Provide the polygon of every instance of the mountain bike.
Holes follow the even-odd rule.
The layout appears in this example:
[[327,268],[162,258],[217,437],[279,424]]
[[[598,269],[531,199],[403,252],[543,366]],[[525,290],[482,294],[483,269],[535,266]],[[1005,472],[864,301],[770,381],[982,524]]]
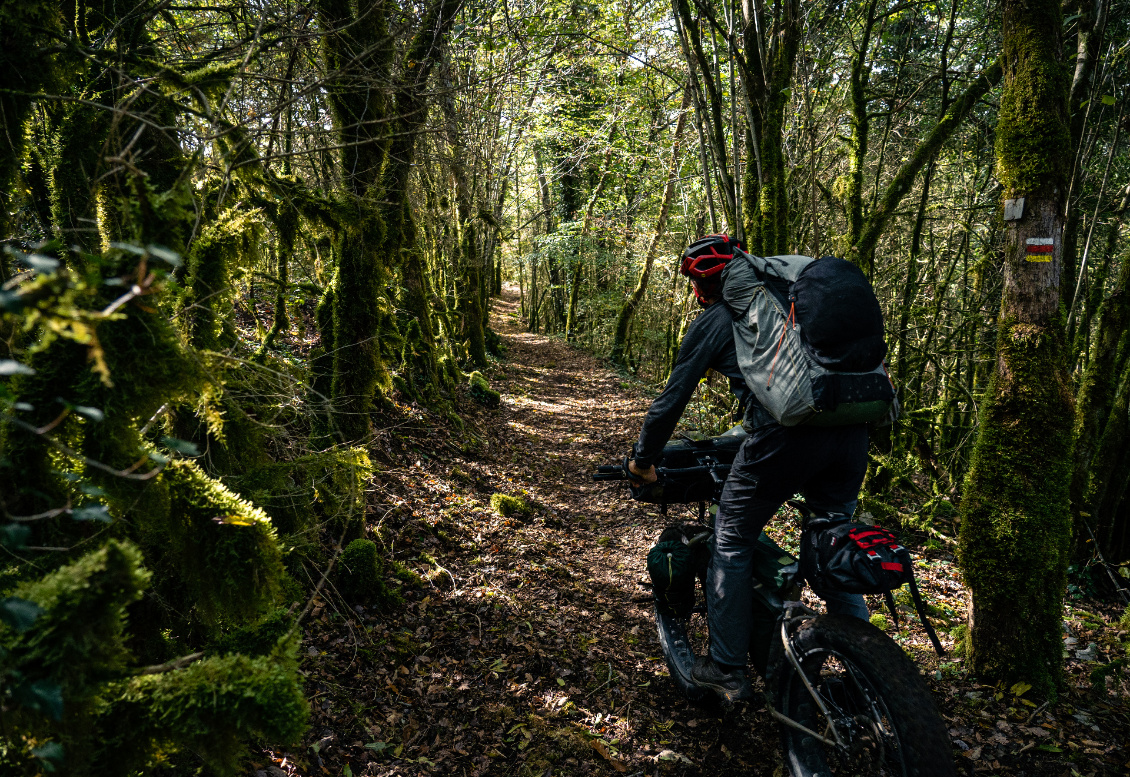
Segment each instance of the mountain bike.
[[[956,773],[947,731],[920,671],[896,642],[870,623],[846,616],[819,614],[800,601],[801,564],[763,532],[755,547],[754,612],[750,657],[763,679],[766,707],[779,724],[784,759],[792,777],[900,775],[904,777],[954,777]],[[686,533],[688,543],[712,542],[711,515],[706,505],[717,505],[725,478],[745,435],[739,427],[718,437],[675,440],[667,445],[657,470],[657,483],[632,490],[633,499],[661,505],[699,503],[698,519]],[[677,614],[656,600],[655,613],[659,643],[677,691],[690,701],[704,701],[714,693],[697,685],[690,676],[697,654],[706,650],[705,583],[709,570],[699,569],[694,604],[689,613]],[[628,480],[622,466],[601,465],[593,478],[599,481]],[[814,515],[800,502],[793,503],[803,516]]]

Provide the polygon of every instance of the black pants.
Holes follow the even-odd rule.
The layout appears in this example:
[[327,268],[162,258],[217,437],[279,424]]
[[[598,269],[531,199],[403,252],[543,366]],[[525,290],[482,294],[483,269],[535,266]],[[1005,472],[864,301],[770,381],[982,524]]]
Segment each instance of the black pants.
[[[853,514],[866,469],[869,438],[867,424],[839,427],[785,427],[771,423],[754,431],[741,446],[724,487],[715,522],[715,545],[712,560],[712,577],[707,589],[712,655],[717,662],[730,665],[745,665],[751,637],[752,601],[752,547],[766,524],[785,501],[800,493],[811,508]],[[829,610],[854,615],[862,600],[858,595],[840,602],[838,597],[827,595]]]

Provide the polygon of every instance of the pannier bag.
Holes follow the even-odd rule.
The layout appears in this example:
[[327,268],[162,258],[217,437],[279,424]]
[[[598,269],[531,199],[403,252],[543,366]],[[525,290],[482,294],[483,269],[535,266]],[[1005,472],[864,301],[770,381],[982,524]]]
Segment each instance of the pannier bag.
[[916,611],[936,651],[943,656],[944,651],[927,617],[914,574],[910,553],[891,532],[881,527],[852,521],[846,515],[809,515],[805,519],[802,533],[800,562],[802,575],[814,589],[834,590],[863,594],[883,594],[897,626],[898,616],[892,592],[905,584],[909,587]]
[[647,570],[653,586],[653,594],[658,607],[666,614],[684,618],[690,615],[694,606],[696,577],[704,578],[712,550],[712,532],[704,526],[693,524],[676,524],[665,529],[647,555]]
[[884,338],[882,312],[869,282],[859,269],[847,261],[829,255],[818,259],[796,255],[757,257],[735,249],[734,257],[723,271],[723,299],[732,315],[738,363],[747,384],[764,408],[784,427],[802,424],[829,426],[893,420],[897,413],[895,393],[883,362],[888,349]]

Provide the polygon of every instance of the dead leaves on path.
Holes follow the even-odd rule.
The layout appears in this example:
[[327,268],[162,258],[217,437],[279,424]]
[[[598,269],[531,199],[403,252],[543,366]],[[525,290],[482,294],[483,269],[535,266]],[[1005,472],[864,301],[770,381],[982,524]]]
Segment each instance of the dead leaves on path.
[[[408,602],[402,613],[352,607],[328,595],[305,632],[303,669],[314,712],[308,740],[284,762],[279,752],[269,767],[300,775],[579,775],[590,774],[771,775],[780,770],[776,727],[764,710],[735,712],[725,719],[680,700],[666,676],[648,607],[637,604],[645,553],[667,521],[652,507],[630,503],[620,489],[591,483],[586,477],[595,464],[619,459],[633,439],[648,402],[594,359],[558,341],[523,333],[504,315],[494,326],[508,339],[509,359],[490,373],[491,386],[503,393],[497,412],[471,407],[468,423],[479,444],[474,446],[417,410],[379,439],[380,478],[372,486],[370,513],[395,558],[426,578],[424,588],[404,592]],[[1087,665],[1072,657],[1072,686],[1061,703],[1040,709],[1026,703],[1026,693],[977,686],[955,659],[935,660],[912,616],[888,632],[913,654],[928,676],[964,768],[1005,777],[1116,775],[1130,769],[1124,743],[1130,740],[1124,674],[1106,682],[1109,697],[1091,696]],[[922,585],[942,635],[961,623],[965,594],[947,550],[919,548],[916,560]],[[1108,638],[1110,613],[1068,619],[1081,650],[1096,642],[1105,660],[1122,655]],[[489,508],[489,498],[495,492],[526,495],[534,508],[528,518],[503,519]],[[793,529],[787,520],[777,527],[778,539],[788,548]]]

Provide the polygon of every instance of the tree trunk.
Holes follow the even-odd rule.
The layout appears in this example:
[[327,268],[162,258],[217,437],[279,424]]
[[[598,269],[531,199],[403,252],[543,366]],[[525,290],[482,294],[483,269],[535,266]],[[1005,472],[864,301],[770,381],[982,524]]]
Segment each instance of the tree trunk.
[[379,0],[356,18],[348,0],[318,0],[317,11],[323,31],[322,44],[326,70],[333,75],[327,79],[326,88],[336,130],[340,138],[340,165],[351,219],[342,229],[332,296],[333,356],[332,396],[336,430],[348,441],[361,440],[371,432],[370,415],[377,397],[391,385],[380,347],[383,313],[388,307],[382,295],[386,280],[385,225],[380,216],[379,182],[388,152],[386,85],[391,63],[391,49],[386,45],[388,0]]
[[645,257],[644,266],[635,287],[621,308],[617,318],[611,356],[612,362],[623,367],[625,363],[625,354],[628,332],[635,312],[643,298],[647,288],[653,264],[658,252],[658,245],[666,230],[666,224],[679,170],[680,141],[691,99],[691,91],[689,85],[684,91],[683,99],[673,138],[668,178],[655,228]]
[[1071,525],[1069,506],[1072,398],[1064,361],[1060,296],[1064,197],[1070,161],[1066,73],[1062,59],[1061,12],[1057,0],[1005,0],[1003,7],[1003,55],[1004,81],[996,139],[998,173],[1005,199],[1026,198],[1022,218],[1006,222],[1004,282],[995,368],[981,411],[981,423],[962,504],[960,560],[972,597],[969,613],[971,670],[984,682],[1027,681],[1041,694],[1053,694],[1062,680],[1061,619]]
[[566,321],[566,337],[569,342],[575,342],[576,313],[582,277],[584,243],[591,230],[591,224],[596,205],[604,190],[610,176],[613,151],[613,143],[618,125],[614,119],[608,137],[600,179],[591,196],[584,213],[578,245],[578,254],[574,261],[572,273],[570,295]]
[[1121,419],[1111,418],[1118,385],[1118,362],[1119,346],[1130,322],[1130,254],[1123,255],[1115,290],[1102,304],[1091,358],[1088,363],[1079,389],[1075,419],[1073,476],[1071,486],[1071,501],[1075,519],[1075,536],[1079,553],[1091,554],[1085,543],[1087,535],[1082,522],[1101,506],[1093,501],[1096,494],[1105,490],[1102,466],[1092,471],[1100,443],[1112,423],[1120,423]]

